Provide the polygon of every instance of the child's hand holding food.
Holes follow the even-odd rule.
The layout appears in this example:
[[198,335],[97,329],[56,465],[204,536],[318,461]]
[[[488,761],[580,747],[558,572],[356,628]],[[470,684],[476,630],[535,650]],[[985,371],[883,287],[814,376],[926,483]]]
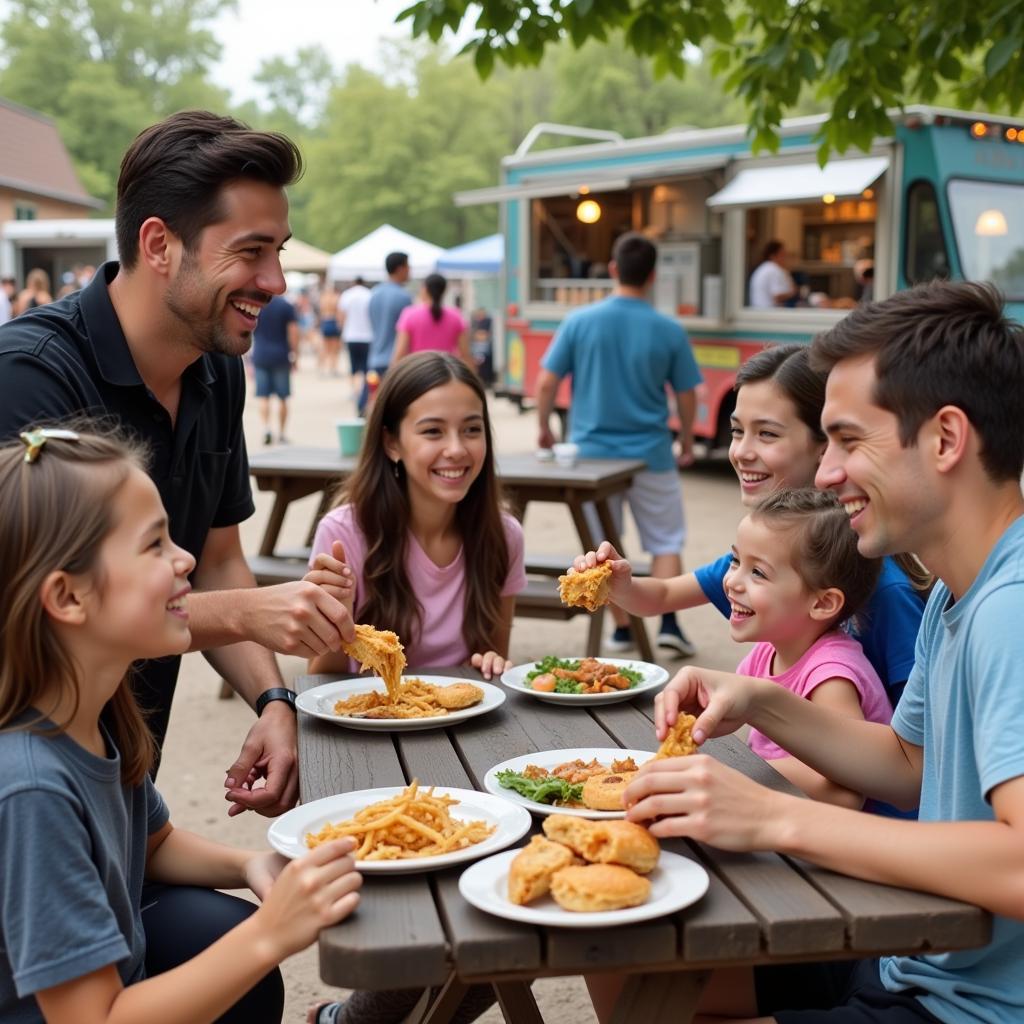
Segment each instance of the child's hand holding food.
[[333,597],[344,605],[351,616],[353,612],[355,581],[352,569],[347,565],[343,544],[336,540],[332,544],[332,551],[330,555],[324,552],[318,553],[314,560],[313,566],[303,579],[321,586]]
[[610,600],[615,603],[627,596],[632,583],[632,572],[630,563],[617,552],[610,542],[602,541],[597,550],[576,557],[569,572],[582,572],[606,563],[610,565],[611,573],[607,586]]

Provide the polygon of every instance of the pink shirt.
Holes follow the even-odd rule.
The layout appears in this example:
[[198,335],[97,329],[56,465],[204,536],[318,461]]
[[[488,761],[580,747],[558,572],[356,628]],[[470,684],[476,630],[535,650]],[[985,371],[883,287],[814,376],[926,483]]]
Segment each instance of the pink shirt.
[[[758,642],[737,668],[737,674],[773,680],[799,696],[807,699],[818,685],[831,679],[838,678],[849,680],[857,689],[864,718],[869,721],[888,724],[892,717],[892,708],[880,679],[863,652],[861,645],[857,640],[838,630],[832,630],[820,637],[790,669],[777,675],[770,673],[775,650],[769,642]],[[751,728],[748,740],[749,747],[767,761],[791,755],[758,730]]]
[[[453,667],[466,663],[472,653],[467,648],[462,633],[465,598],[465,568],[463,548],[448,566],[439,567],[428,557],[411,532],[408,537],[405,568],[422,610],[421,637],[401,637],[408,664],[414,667]],[[344,546],[347,561],[356,577],[355,606],[357,612],[365,600],[363,572],[367,548],[366,540],[357,523],[353,506],[343,505],[329,512],[319,523],[313,544],[311,561],[319,552],[330,552],[333,540],[340,540]],[[502,515],[509,556],[509,570],[501,593],[502,597],[519,593],[526,585],[522,525],[509,514]],[[350,672],[359,672],[358,665],[350,660]],[[389,623],[372,623],[382,629],[389,628]]]
[[459,334],[468,329],[466,320],[458,310],[452,307],[442,307],[440,320],[435,321],[431,314],[431,307],[427,304],[419,303],[405,307],[397,320],[396,331],[406,331],[410,336],[409,352],[413,353],[430,350],[434,350],[457,354]]

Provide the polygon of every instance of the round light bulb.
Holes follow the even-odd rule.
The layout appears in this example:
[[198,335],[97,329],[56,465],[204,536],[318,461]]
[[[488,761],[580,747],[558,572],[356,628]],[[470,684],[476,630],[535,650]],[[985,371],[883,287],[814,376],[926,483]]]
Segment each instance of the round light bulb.
[[602,212],[601,208],[598,202],[592,199],[588,199],[580,202],[577,207],[576,212],[577,219],[583,223],[588,224],[596,223],[600,219]]

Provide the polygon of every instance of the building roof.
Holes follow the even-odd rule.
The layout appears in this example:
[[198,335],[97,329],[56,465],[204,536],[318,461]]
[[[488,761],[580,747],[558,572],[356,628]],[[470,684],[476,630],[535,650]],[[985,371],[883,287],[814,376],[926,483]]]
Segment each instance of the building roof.
[[0,148],[0,187],[92,208],[101,208],[104,204],[88,195],[80,181],[54,121],[45,115],[0,98],[0,138],[5,142]]

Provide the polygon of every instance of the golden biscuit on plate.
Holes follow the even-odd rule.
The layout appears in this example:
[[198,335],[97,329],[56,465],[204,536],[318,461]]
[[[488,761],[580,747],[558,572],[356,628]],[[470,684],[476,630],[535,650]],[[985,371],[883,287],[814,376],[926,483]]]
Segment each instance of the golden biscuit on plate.
[[656,838],[644,827],[636,823],[622,820],[596,822],[597,827],[593,830],[590,843],[582,854],[590,862],[614,864],[627,867],[641,874],[647,874],[656,867],[660,854],[660,848]]
[[617,811],[624,809],[623,796],[625,789],[637,774],[637,770],[618,772],[611,772],[589,777],[584,783],[581,798],[585,807],[596,810]]
[[697,746],[692,737],[692,729],[697,720],[694,716],[688,714],[680,713],[675,724],[671,727],[655,755],[655,759],[692,755],[697,752]]
[[595,567],[565,575],[559,576],[559,593],[561,601],[568,606],[581,606],[592,612],[599,607],[610,603],[608,590],[612,569],[610,562],[603,562]]
[[649,881],[627,868],[616,865],[602,864],[591,864],[583,866],[570,866],[555,872],[551,882],[551,894],[559,905],[566,910],[578,912],[592,912],[612,910],[635,906],[644,903],[648,898],[651,886]]
[[576,862],[574,854],[568,847],[539,835],[534,835],[529,842],[513,859],[510,866],[508,880],[508,896],[511,903],[523,905],[549,892],[551,879],[555,872]]
[[587,819],[563,814],[551,814],[545,818],[542,826],[545,834],[548,838],[567,846],[577,854],[585,857],[584,851],[591,844],[593,831],[597,824]]

